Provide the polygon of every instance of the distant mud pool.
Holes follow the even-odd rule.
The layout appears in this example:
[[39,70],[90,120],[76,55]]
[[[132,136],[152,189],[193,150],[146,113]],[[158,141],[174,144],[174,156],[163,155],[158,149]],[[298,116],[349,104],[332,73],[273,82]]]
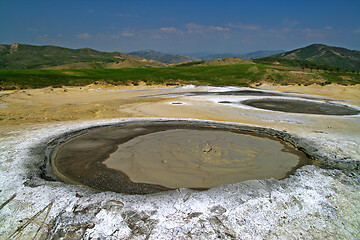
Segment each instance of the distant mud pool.
[[68,134],[52,142],[48,160],[48,174],[59,180],[75,184],[81,184],[100,191],[111,191],[132,194],[148,194],[178,188],[207,189],[221,185],[255,179],[266,179],[270,178],[281,179],[286,177],[296,170],[300,166],[311,163],[304,153],[295,149],[292,145],[282,140],[291,138],[288,134],[269,129],[242,126],[207,122],[187,121],[145,121],[141,122],[129,122],[112,126],[89,129]]
[[267,98],[263,99],[251,99],[240,102],[245,105],[261,109],[276,111],[295,113],[313,114],[326,115],[356,115],[360,113],[360,111],[356,109],[343,105],[331,103],[310,101],[297,100],[287,99],[274,99]]

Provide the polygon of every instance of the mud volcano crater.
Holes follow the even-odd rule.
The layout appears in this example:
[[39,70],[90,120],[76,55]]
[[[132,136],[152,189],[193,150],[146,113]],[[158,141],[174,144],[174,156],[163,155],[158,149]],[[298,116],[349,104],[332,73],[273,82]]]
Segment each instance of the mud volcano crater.
[[270,178],[281,179],[288,176],[301,166],[313,163],[306,149],[298,145],[298,140],[285,132],[270,129],[215,122],[179,120],[157,121],[134,121],[86,129],[66,134],[51,142],[48,146],[46,164],[46,176],[73,184],[81,184],[100,191],[111,191],[129,194],[147,194],[179,188],[187,188],[204,190],[221,185],[255,179],[265,179]]

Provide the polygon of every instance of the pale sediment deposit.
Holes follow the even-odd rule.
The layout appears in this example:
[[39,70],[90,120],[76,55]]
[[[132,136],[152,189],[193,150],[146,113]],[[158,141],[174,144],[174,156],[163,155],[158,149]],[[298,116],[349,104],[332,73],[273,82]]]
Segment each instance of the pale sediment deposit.
[[[263,110],[236,103],[249,99],[264,98],[255,94],[243,95],[214,94],[210,95],[189,95],[182,92],[207,91],[219,92],[250,90],[254,89],[202,87],[149,88],[141,87],[130,89],[111,88],[102,86],[93,86],[84,88],[54,89],[41,89],[2,93],[0,113],[2,118],[0,132],[1,155],[0,164],[0,238],[39,239],[212,239],[220,238],[229,239],[360,239],[360,179],[359,175],[360,147],[360,115],[325,115],[293,113]],[[287,178],[278,180],[272,179],[254,180],[222,185],[203,192],[184,188],[154,194],[138,195],[110,192],[99,192],[80,185],[74,185],[44,177],[44,160],[49,144],[55,140],[89,128],[147,120],[166,121],[171,120],[196,121],[215,121],[249,127],[258,127],[286,133],[300,141],[299,147],[311,148],[311,155],[318,160],[318,165],[306,165],[299,168]],[[340,104],[359,110],[359,88],[333,88],[326,94],[294,87],[291,92],[283,93],[279,87],[271,90],[262,89],[257,91],[269,92],[267,98],[295,99]],[[208,151],[210,147],[203,145],[202,150]],[[222,101],[230,102],[230,104],[218,103]]]

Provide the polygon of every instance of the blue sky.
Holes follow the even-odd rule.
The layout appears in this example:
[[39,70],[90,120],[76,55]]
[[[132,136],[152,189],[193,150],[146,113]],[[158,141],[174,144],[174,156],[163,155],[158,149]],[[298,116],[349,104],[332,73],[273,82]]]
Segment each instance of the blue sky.
[[236,0],[184,0],[178,1],[146,0],[64,0],[60,1],[50,0],[45,1],[37,0],[0,0],[0,43],[9,44],[14,42],[41,45],[55,45],[73,48],[88,47],[103,51],[117,51],[126,52],[147,49],[151,49],[166,52],[191,53],[196,52],[208,52],[221,53],[226,52],[243,53],[261,50],[289,50],[305,46],[314,43],[322,43],[356,50],[360,50],[360,0],[310,0],[293,1],[259,0],[248,1]]

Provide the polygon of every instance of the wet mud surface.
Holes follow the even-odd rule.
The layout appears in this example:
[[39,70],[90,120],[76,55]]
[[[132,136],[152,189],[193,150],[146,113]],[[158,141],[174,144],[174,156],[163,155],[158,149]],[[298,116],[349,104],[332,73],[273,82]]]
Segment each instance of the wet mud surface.
[[286,133],[269,132],[265,129],[218,124],[183,122],[147,122],[117,126],[108,126],[104,128],[80,131],[57,141],[51,155],[51,172],[55,173],[56,178],[70,183],[81,184],[100,191],[111,191],[132,194],[145,194],[159,192],[181,187],[197,189],[206,189],[225,184],[254,179],[263,179],[272,178],[281,179],[288,176],[299,167],[312,162],[304,154],[280,139],[289,138]]
[[313,114],[324,115],[356,115],[360,113],[360,111],[356,109],[343,105],[323,102],[305,101],[289,99],[272,99],[252,99],[246,100],[241,102],[241,104],[261,109],[276,111],[295,113]]

